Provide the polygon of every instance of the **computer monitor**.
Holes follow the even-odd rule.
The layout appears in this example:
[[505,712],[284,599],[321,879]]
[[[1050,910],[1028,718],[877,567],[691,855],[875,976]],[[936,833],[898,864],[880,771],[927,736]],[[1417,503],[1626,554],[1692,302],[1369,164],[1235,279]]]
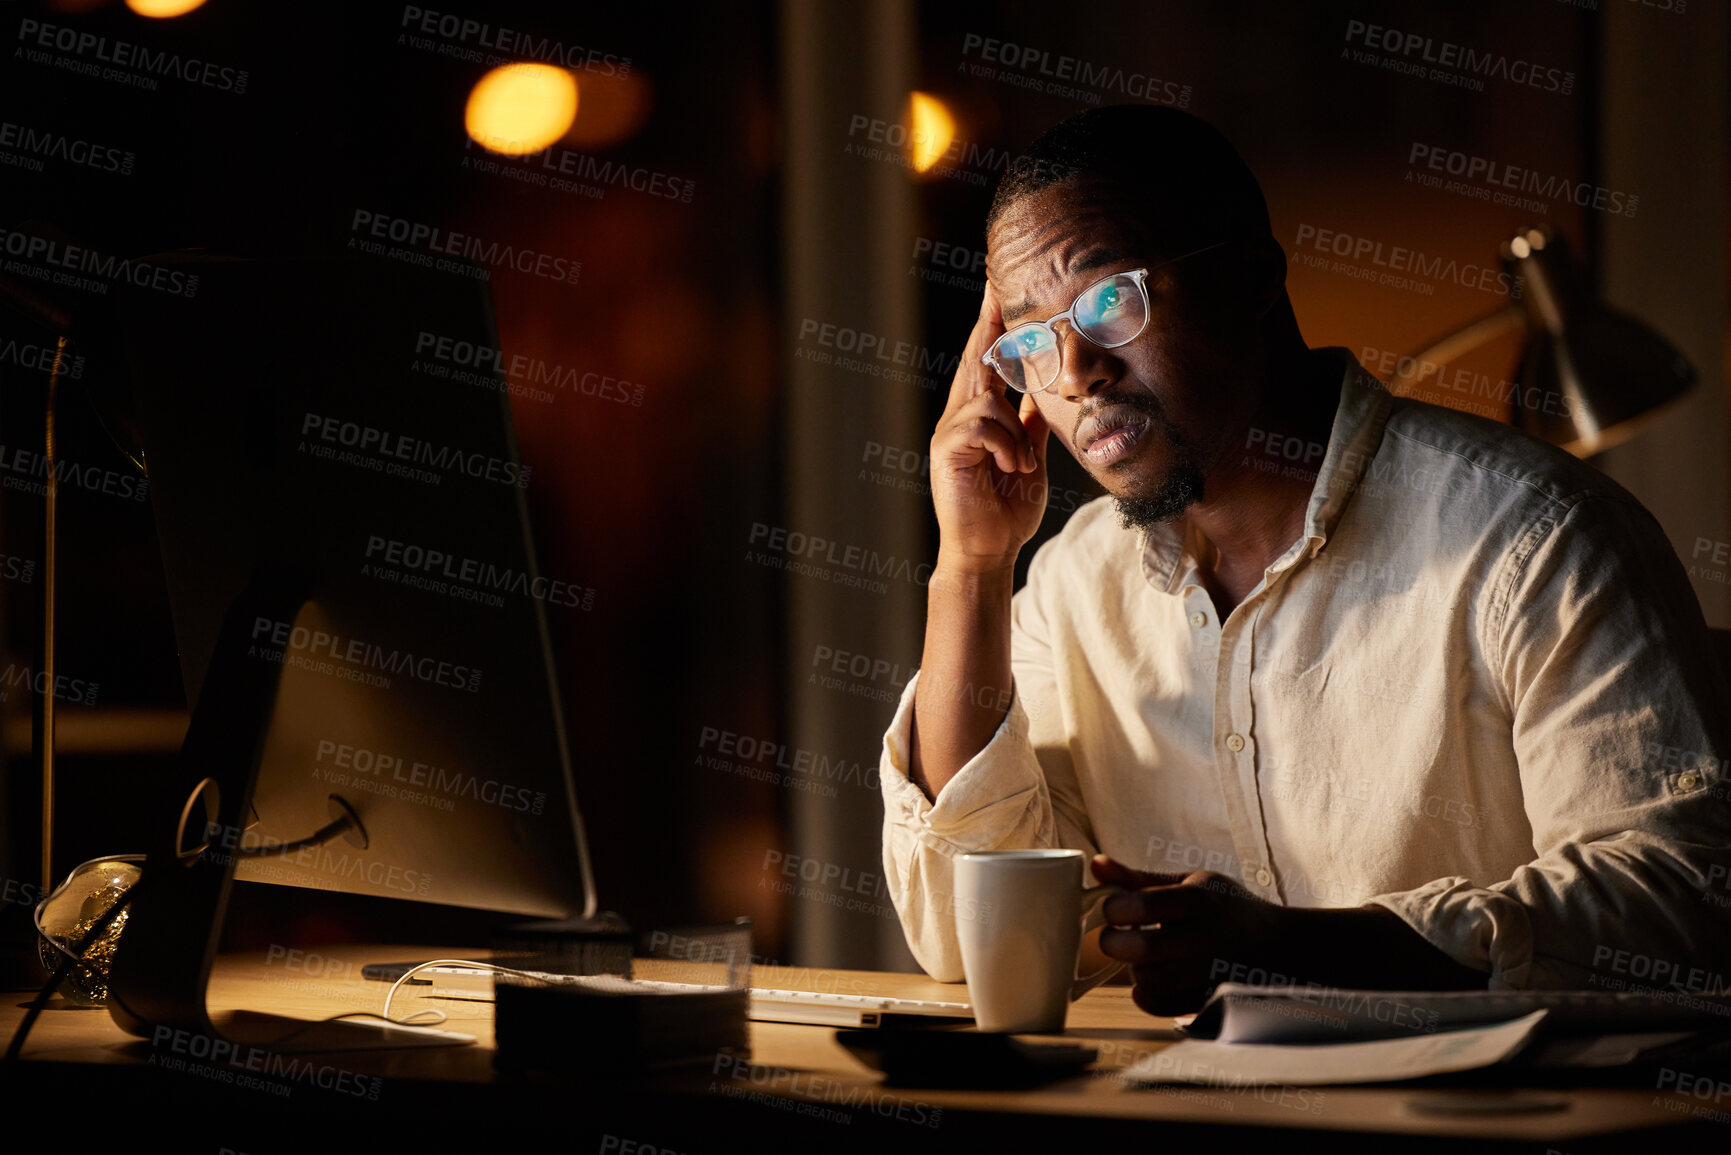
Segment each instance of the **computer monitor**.
[[[487,286],[474,267],[449,261],[437,270],[372,255],[348,261],[187,260],[182,271],[198,277],[194,299],[139,292],[118,312],[190,709],[187,782],[220,780],[224,819],[211,826],[204,860],[247,880],[554,918],[593,916],[596,902],[548,638],[548,615],[583,612],[584,586],[537,568],[525,495],[534,478],[517,454]],[[208,934],[203,967],[215,943],[194,907],[226,904],[228,881],[213,876],[171,921],[175,934]],[[125,934],[116,964],[117,994],[152,966],[198,965],[192,957],[148,959]],[[287,853],[255,853],[297,843],[347,807],[362,830]],[[115,1017],[134,1030],[155,1018],[141,992]],[[232,764],[254,758],[257,776],[243,783]],[[134,908],[129,933],[153,910]]]

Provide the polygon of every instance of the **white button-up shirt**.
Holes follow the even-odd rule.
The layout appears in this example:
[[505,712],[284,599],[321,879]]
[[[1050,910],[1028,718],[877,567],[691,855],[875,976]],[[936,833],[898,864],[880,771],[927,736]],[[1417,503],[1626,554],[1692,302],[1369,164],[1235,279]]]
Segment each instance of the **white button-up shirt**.
[[1320,464],[1302,533],[1223,623],[1199,579],[1195,550],[1173,522],[1146,533],[1124,529],[1109,498],[1087,504],[1037,554],[1012,604],[1014,694],[1002,726],[931,802],[906,776],[915,678],[910,680],[885,738],[881,761],[886,875],[914,956],[936,979],[961,979],[951,861],[971,849],[1060,846],[1100,852],[1149,871],[1222,871],[1268,902],[1315,908],[1383,904],[1454,960],[1487,973],[1490,987],[1731,988],[1731,779],[1723,762],[1731,705],[1696,598],[1662,529],[1633,497],[1597,471],[1504,425],[1390,395],[1341,349],[1344,383],[1327,450],[1251,438],[1243,452],[1263,470]]

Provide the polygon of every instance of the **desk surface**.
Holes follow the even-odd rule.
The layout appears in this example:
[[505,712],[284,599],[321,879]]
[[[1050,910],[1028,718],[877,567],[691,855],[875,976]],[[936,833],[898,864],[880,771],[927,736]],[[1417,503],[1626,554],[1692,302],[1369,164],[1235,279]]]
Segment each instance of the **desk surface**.
[[[1288,1138],[1333,1136],[1327,1148],[1338,1151],[1349,1136],[1515,1140],[1573,1151],[1598,1149],[1585,1141],[1692,1122],[1702,1126],[1702,1103],[1641,1087],[1554,1087],[1523,1093],[1526,1101],[1552,1104],[1540,1113],[1436,1114],[1474,1093],[1460,1087],[1400,1087],[1219,1089],[1198,1087],[1128,1089],[1112,1072],[1177,1040],[1169,1021],[1148,1016],[1133,1005],[1128,988],[1106,987],[1091,991],[1072,1008],[1065,1037],[1100,1049],[1094,1071],[1031,1092],[892,1090],[834,1041],[833,1028],[775,1023],[751,1023],[752,1066],[721,1061],[700,1071],[607,1082],[514,1079],[493,1069],[491,1004],[469,1004],[444,1025],[477,1036],[477,1046],[394,1052],[356,1052],[319,1060],[351,1076],[333,1085],[329,1075],[285,1080],[232,1080],[212,1068],[167,1061],[117,1028],[105,1010],[49,1009],[39,1018],[23,1054],[42,1083],[66,1084],[64,1062],[116,1077],[126,1068],[158,1067],[154,1095],[179,1091],[184,1102],[219,1093],[252,1112],[290,1104],[317,1107],[351,1098],[381,1118],[392,1101],[460,1112],[463,1104],[505,1094],[514,1112],[551,1097],[566,1124],[583,1103],[649,1105],[613,1130],[602,1130],[600,1150],[624,1151],[630,1125],[642,1130],[728,1100],[731,1118],[826,1126],[843,1148],[869,1131],[898,1146],[953,1145],[969,1117],[1029,1135],[1058,1119],[1067,1128],[1160,1121],[1175,1128],[1280,1129]],[[395,947],[329,947],[297,956],[239,955],[219,958],[210,987],[211,1013],[250,1009],[316,1020],[348,1010],[381,1010],[387,985],[360,978],[364,963],[472,955],[474,950]],[[754,986],[965,1000],[965,988],[907,974],[759,967],[753,970]],[[8,1039],[28,998],[0,997],[0,1031]],[[667,1150],[645,1133],[638,1142],[647,1151]],[[1731,1136],[1716,1125],[1708,1135]]]

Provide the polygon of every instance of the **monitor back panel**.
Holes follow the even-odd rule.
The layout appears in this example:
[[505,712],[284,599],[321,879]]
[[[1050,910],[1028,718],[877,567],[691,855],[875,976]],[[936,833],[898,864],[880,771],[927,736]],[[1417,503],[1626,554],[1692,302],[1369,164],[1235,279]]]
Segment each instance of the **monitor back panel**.
[[311,579],[312,596],[293,621],[256,620],[248,637],[288,648],[254,795],[258,823],[238,839],[245,846],[293,843],[329,821],[331,793],[359,812],[370,842],[364,851],[342,839],[282,856],[240,859],[236,878],[551,917],[593,910],[593,895],[548,643],[547,614],[581,613],[586,590],[537,572],[525,501],[534,479],[517,458],[507,399],[484,351],[498,348],[484,280],[390,263],[198,261],[198,299],[143,301],[127,315],[125,340],[189,705],[225,662],[260,661],[269,644],[233,656],[213,653],[222,616],[253,575],[273,566],[297,567]]

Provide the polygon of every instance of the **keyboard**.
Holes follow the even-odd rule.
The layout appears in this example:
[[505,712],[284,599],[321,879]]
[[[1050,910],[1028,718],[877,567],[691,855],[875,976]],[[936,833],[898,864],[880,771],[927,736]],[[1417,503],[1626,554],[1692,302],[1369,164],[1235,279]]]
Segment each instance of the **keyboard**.
[[855,1027],[881,1027],[886,1016],[914,1016],[972,1021],[972,1005],[965,1003],[799,991],[752,987],[749,1016],[752,1020]]
[[[859,1028],[878,1027],[902,1017],[972,1020],[973,1012],[969,1003],[751,987],[748,1016],[751,1020]],[[528,971],[533,977],[561,985],[594,987],[598,993],[621,994],[637,991],[673,994],[711,992],[728,989],[723,987],[645,980],[628,980],[618,976],[579,976]],[[472,980],[491,980],[492,971],[455,965],[443,965],[420,970],[416,976],[460,977]],[[476,992],[465,997],[481,997],[483,991],[490,994],[490,983],[476,982]]]

